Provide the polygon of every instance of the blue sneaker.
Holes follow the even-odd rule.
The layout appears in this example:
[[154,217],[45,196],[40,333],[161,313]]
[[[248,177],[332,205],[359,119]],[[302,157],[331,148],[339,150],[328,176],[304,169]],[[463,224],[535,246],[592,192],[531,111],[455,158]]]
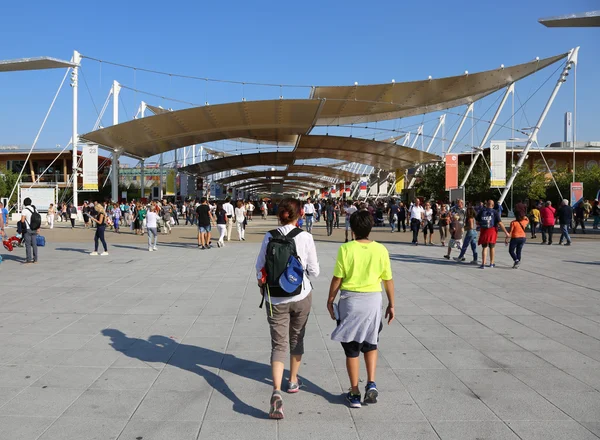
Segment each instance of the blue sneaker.
[[490,267],[491,268],[495,268],[495,264],[490,264],[489,268]]
[[354,394],[353,395],[351,391],[347,393],[346,398],[351,408],[361,408],[361,397],[360,393],[358,394]]
[[363,402],[366,404],[373,404],[377,403],[378,399],[378,391],[375,382],[368,382],[365,388],[365,397]]

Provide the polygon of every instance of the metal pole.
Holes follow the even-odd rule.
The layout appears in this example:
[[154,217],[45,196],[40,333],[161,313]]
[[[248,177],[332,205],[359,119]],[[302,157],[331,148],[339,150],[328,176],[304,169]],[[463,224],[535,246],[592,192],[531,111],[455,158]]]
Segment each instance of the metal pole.
[[142,159],[140,162],[140,182],[141,194],[141,198],[145,198],[145,161]]
[[444,113],[440,118],[438,124],[430,141],[425,151],[429,152],[437,136],[440,129],[445,123],[445,119],[446,115]]
[[159,160],[159,199],[162,200],[163,190],[163,153],[160,153]]
[[[111,179],[111,198],[113,202],[117,202],[119,199],[118,189],[119,175],[119,152],[116,150],[114,150],[112,156],[112,161],[111,166],[112,170]],[[113,125],[117,125],[119,122],[119,114],[118,116],[119,108],[119,95],[121,87],[119,83],[115,80],[113,83]]]
[[509,94],[514,93],[514,83],[512,83],[506,90],[501,102],[496,111],[479,145],[477,153],[471,161],[471,163],[460,185],[463,189],[478,159],[483,153],[483,147],[487,141],[505,104]]
[[450,143],[446,152],[446,155],[450,153],[456,141],[458,136],[461,131],[464,124],[466,120],[467,116],[473,112],[474,103],[471,103],[467,108],[455,133]]
[[72,160],[73,190],[73,206],[78,207],[78,175],[77,171],[78,159],[78,69],[81,59],[80,53],[74,50],[73,59],[74,66],[72,72],[73,102],[72,137],[72,145],[73,149]]
[[[514,131],[514,117],[515,113],[514,108],[515,95],[513,92],[512,97],[512,106],[511,129],[511,139],[513,139],[511,142],[511,175],[514,171],[514,136],[515,138]],[[511,198],[510,209],[511,217],[514,212],[514,200],[513,187],[511,187]]]
[[563,70],[556,84],[550,97],[547,102],[537,123],[529,136],[527,143],[511,176],[498,202],[499,206],[503,203],[509,191],[513,184],[516,177],[526,158],[532,144],[537,141],[537,135],[548,113],[561,86],[566,80],[569,70],[577,63],[577,59],[579,47],[570,50],[565,68]]
[[[576,125],[577,103],[577,61],[575,61],[573,66],[574,84],[574,99],[573,116],[572,131],[573,153],[573,182],[575,182],[576,176],[576,141],[577,137],[576,132]],[[574,201],[571,202],[573,205]]]

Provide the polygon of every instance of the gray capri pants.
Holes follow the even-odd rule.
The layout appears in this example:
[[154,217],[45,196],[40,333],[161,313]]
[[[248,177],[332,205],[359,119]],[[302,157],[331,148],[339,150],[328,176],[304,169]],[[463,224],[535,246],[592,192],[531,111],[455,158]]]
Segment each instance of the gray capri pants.
[[271,355],[271,363],[276,361],[285,363],[287,358],[288,348],[291,355],[300,355],[304,354],[304,339],[307,321],[310,313],[312,302],[312,291],[307,297],[300,301],[276,305],[272,305],[273,316],[270,316],[270,305],[266,304],[267,317],[270,328],[272,350]]

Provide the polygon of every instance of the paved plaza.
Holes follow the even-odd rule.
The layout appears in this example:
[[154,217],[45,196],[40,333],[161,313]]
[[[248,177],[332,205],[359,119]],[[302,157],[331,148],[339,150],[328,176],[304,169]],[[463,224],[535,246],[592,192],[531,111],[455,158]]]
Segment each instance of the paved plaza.
[[349,387],[343,349],[329,338],[334,325],[324,306],[337,250],[342,239],[341,230],[328,240],[321,225],[315,231],[322,275],[314,281],[313,309],[307,331],[306,352],[300,374],[307,386],[298,395],[284,395],[286,420],[267,420],[270,380],[268,327],[255,282],[254,263],[262,233],[276,224],[267,225],[254,221],[247,243],[231,242],[224,249],[197,250],[192,228],[179,227],[153,254],[147,251],[144,238],[107,233],[110,256],[90,257],[92,231],[61,229],[43,232],[48,241],[36,265],[21,265],[24,248],[7,255],[0,267],[0,439],[15,440],[118,440],[267,439],[554,440],[596,439],[600,437],[600,242],[597,238],[576,236],[572,247],[525,245],[522,268],[514,271],[505,246],[498,246],[497,268],[481,270],[475,266],[445,261],[442,247],[409,246],[409,234],[378,232],[375,238],[384,242],[390,252],[396,288],[396,320],[381,333],[378,373],[379,403],[350,411],[342,397]]

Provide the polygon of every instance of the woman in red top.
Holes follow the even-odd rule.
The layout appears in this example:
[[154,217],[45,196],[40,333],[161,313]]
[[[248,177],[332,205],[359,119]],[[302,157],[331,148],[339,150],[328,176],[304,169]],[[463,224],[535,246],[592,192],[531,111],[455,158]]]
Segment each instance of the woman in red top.
[[553,204],[549,201],[547,201],[544,207],[540,209],[541,222],[542,226],[542,244],[546,244],[551,245],[555,221],[555,216],[556,210],[551,205]]

